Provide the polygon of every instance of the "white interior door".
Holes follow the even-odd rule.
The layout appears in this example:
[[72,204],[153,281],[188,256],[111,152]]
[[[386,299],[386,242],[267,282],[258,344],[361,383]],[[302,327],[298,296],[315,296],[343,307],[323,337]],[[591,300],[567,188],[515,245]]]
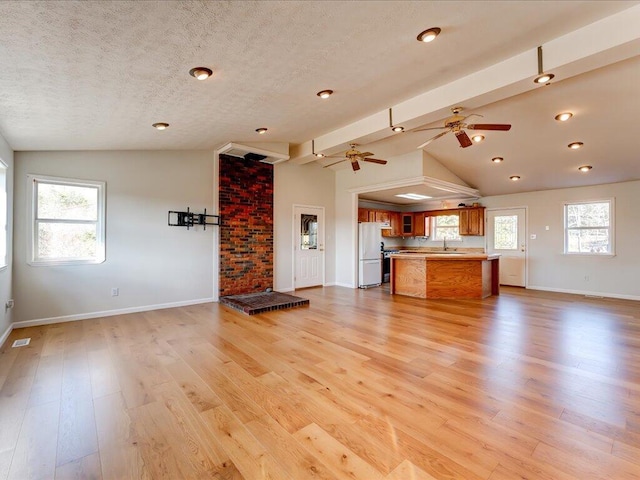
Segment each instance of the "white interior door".
[[500,271],[500,285],[526,287],[526,262],[527,258],[526,245],[526,208],[511,208],[510,209],[488,210],[487,241],[487,253],[497,253],[501,255],[499,263]]
[[294,206],[294,288],[301,288],[324,285],[324,207]]

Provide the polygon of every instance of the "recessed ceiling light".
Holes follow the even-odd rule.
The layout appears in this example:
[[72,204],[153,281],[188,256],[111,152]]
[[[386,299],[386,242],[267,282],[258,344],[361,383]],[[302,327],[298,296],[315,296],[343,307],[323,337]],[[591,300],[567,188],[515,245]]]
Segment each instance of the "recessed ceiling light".
[[555,120],[562,122],[564,122],[570,119],[573,115],[573,113],[569,112],[564,112],[555,116]]
[[516,175],[515,175],[508,177],[513,181],[517,181],[521,179],[521,177]]
[[584,145],[583,142],[573,142],[568,145],[568,148],[573,149],[578,149],[582,147]]
[[482,141],[485,139],[484,135],[479,134],[475,134],[477,135],[472,136],[472,140],[477,143]]
[[259,134],[261,135],[266,133],[268,130],[267,128],[261,127],[262,128],[257,128],[255,131]]
[[419,194],[411,193],[407,193],[405,194],[396,194],[395,196],[397,197],[409,199],[414,200],[421,200],[433,198],[430,196],[423,195]]
[[323,90],[317,93],[317,97],[318,96],[323,99],[327,99],[328,98],[334,93],[333,90],[327,89],[328,90]]
[[151,126],[155,128],[158,130],[164,130],[169,127],[169,125],[168,123],[160,122],[158,123],[151,124],[153,125]]
[[404,127],[400,126],[394,126],[393,128],[392,126],[392,131],[397,132],[402,132],[404,131]]
[[189,72],[190,75],[199,80],[205,80],[210,77],[213,73],[211,69],[204,67],[194,67],[196,68],[192,68]]
[[547,84],[553,79],[555,75],[550,73],[548,74],[544,74],[540,75],[534,79],[534,82],[540,84]]
[[440,34],[441,30],[440,28],[436,27],[432,27],[422,32],[417,36],[417,40],[423,42],[427,43],[432,41]]
[[324,154],[320,153],[315,153],[315,156],[318,158],[324,158],[325,156]]
[[494,157],[493,159],[492,157],[492,162],[496,163],[500,163],[504,161],[503,157]]
[[586,172],[590,171],[593,167],[589,165],[579,166],[578,170],[582,172]]

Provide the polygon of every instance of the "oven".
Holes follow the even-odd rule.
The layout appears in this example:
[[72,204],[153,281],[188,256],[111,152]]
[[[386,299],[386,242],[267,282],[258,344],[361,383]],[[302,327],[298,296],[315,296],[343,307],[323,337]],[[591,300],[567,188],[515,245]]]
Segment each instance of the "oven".
[[383,283],[386,283],[390,282],[390,265],[391,261],[390,259],[390,255],[395,254],[400,252],[397,250],[385,250],[382,252],[383,262],[382,260],[383,268]]

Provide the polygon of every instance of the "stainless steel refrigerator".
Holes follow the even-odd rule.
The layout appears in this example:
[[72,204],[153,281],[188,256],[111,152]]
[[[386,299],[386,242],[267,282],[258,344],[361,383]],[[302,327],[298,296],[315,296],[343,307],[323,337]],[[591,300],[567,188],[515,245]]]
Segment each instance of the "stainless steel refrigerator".
[[381,224],[372,222],[359,223],[359,235],[358,239],[359,247],[358,251],[359,257],[359,288],[366,288],[380,285],[382,281],[382,254],[380,245],[381,239]]

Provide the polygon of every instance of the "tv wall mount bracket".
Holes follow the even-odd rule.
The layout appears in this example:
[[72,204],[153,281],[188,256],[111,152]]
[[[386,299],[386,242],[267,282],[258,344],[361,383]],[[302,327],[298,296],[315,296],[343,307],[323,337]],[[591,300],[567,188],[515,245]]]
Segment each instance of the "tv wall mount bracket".
[[220,226],[221,222],[221,217],[218,215],[208,215],[206,209],[204,209],[204,213],[200,214],[192,212],[191,213],[188,207],[186,212],[182,211],[168,211],[168,226],[173,226],[186,227],[188,229],[197,225],[202,225],[205,231],[207,225]]

